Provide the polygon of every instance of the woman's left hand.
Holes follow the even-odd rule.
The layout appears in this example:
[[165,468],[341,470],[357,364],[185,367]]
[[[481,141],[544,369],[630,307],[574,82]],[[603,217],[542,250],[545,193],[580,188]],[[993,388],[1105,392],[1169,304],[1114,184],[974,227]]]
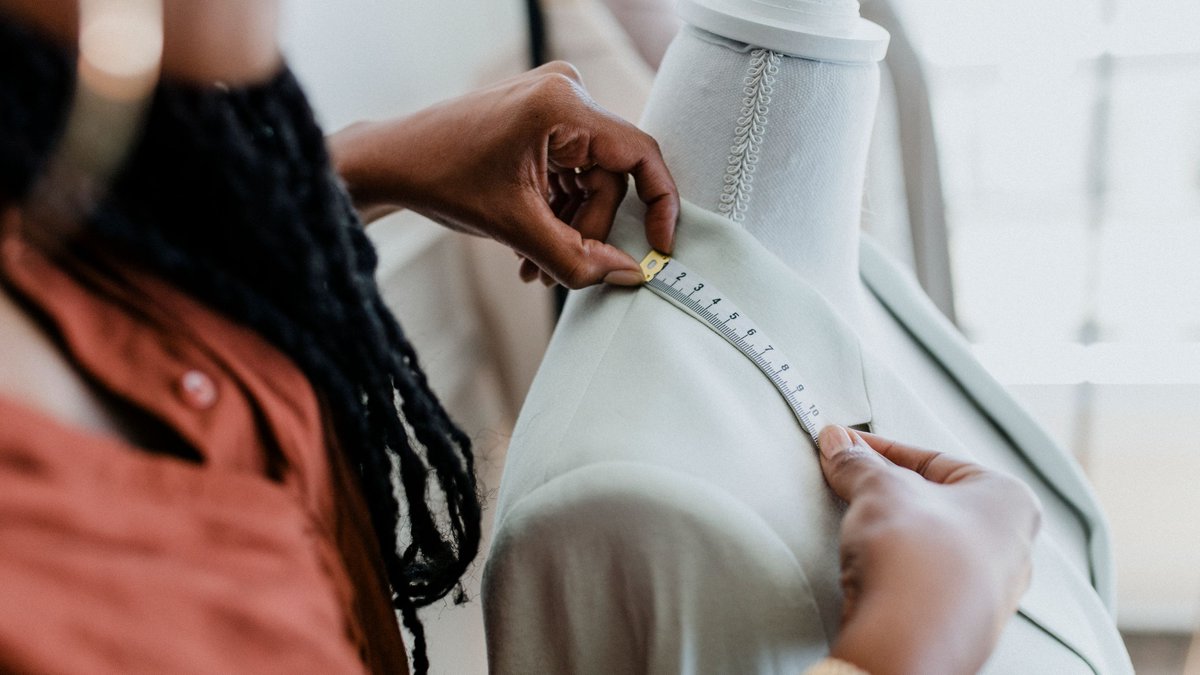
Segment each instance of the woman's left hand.
[[631,174],[640,200],[646,203],[645,230],[649,246],[670,253],[679,205],[678,193],[656,142],[635,126],[600,108],[587,94],[574,67],[558,61],[484,89],[392,121],[354,125],[329,138],[334,161],[360,211],[368,218],[399,208],[410,208],[458,231],[490,237],[514,249],[522,257],[521,278],[579,288],[602,282],[634,286],[643,282],[638,262],[606,241]]
[[829,426],[820,435],[821,468],[832,489],[849,504],[841,528],[841,583],[845,594],[842,627],[831,654],[877,675],[896,673],[977,673],[994,647],[1030,581],[1032,543],[1040,524],[1041,508],[1032,491],[1017,479],[937,452],[927,451],[842,427]]

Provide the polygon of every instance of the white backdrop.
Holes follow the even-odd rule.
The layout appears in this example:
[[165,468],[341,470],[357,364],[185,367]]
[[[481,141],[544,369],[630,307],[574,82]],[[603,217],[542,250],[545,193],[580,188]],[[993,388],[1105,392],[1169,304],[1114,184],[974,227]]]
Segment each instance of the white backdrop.
[[387,117],[408,112],[465,91],[485,77],[484,63],[493,68],[498,61],[515,65],[524,63],[526,38],[523,4],[517,0],[342,0],[336,2],[292,0],[283,5],[283,44],[292,66],[307,87],[322,122],[330,132],[358,119]]

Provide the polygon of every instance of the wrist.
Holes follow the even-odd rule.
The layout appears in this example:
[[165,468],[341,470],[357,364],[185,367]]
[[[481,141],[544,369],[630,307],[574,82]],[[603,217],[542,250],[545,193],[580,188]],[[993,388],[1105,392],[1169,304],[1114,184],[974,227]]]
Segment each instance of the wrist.
[[[407,207],[402,196],[404,190],[397,178],[402,157],[392,155],[390,166],[379,166],[379,149],[372,139],[376,134],[376,122],[356,122],[328,136],[326,142],[333,168],[341,180],[362,220],[367,223]],[[386,182],[381,175],[385,168],[391,174]],[[382,184],[388,185],[388,191],[381,188]]]
[[903,597],[900,593],[889,598],[861,599],[855,612],[842,627],[831,651],[831,656],[855,665],[874,675],[906,675],[911,674],[934,675],[976,672],[988,655],[994,642],[988,626],[976,620],[968,609],[974,602],[938,603],[931,595]]
[[462,133],[447,133],[459,130],[457,126],[439,119],[435,108],[420,111],[407,117],[382,121],[365,121],[352,124],[326,138],[331,161],[364,222],[401,209],[410,209],[443,224],[478,221],[479,213],[467,214],[461,181],[446,172],[446,166],[454,166],[450,147],[461,141]]
[[860,614],[844,624],[830,651],[830,657],[849,663],[874,675],[906,675],[912,673],[926,673],[933,675],[951,672],[945,668],[930,669],[928,663],[931,659],[925,646],[901,627],[882,621],[873,621],[870,617]]

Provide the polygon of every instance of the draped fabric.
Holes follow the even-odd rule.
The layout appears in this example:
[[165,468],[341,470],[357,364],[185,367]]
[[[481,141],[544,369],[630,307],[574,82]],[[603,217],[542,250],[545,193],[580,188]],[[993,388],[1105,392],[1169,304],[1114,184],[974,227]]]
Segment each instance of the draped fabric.
[[[843,505],[827,489],[813,443],[767,376],[724,337],[648,289],[594,288],[572,293],[512,436],[497,507],[494,541],[484,576],[483,598],[493,672],[798,673],[825,655],[840,626],[841,607],[837,540]],[[995,449],[966,447],[893,369],[888,354],[874,350],[819,292],[728,217],[683,202],[673,255],[756,323],[818,396],[824,423],[868,425],[875,432],[979,461],[1004,455],[1028,464],[1021,477],[1045,495],[1045,524],[1034,545],[1032,584],[983,673],[1132,673],[1111,613],[1113,563],[1106,522],[1078,466],[975,360],[964,342],[908,275],[864,238],[860,270],[865,286],[946,372],[970,403],[1012,443]],[[637,199],[623,204],[609,240],[639,259],[647,250]]]

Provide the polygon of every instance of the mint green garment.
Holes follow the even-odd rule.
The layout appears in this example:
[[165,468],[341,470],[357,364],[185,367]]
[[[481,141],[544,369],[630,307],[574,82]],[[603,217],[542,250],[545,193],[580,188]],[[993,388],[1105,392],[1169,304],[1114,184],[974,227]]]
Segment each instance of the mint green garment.
[[[519,419],[506,459],[493,545],[485,572],[483,596],[491,668],[498,673],[798,673],[824,655],[836,634],[841,611],[837,535],[842,507],[824,483],[813,444],[771,383],[747,358],[695,319],[648,290],[605,287],[573,293]],[[867,286],[943,366],[1068,507],[1085,529],[1090,576],[1067,562],[1058,543],[1042,533],[1035,542],[1033,582],[984,673],[1132,673],[1132,668],[1113,621],[1114,580],[1108,529],[1093,493],[1077,465],[973,358],[965,342],[908,275],[867,239],[861,249],[861,274]],[[766,332],[824,397],[820,402],[827,423],[868,426],[884,435],[925,428],[939,449],[970,458],[971,452],[937,430],[938,420],[910,400],[880,357],[864,353],[852,328],[841,320],[827,302],[741,228],[718,215],[684,203],[674,255],[717,287]],[[639,260],[647,252],[637,200],[625,201],[610,240]]]

